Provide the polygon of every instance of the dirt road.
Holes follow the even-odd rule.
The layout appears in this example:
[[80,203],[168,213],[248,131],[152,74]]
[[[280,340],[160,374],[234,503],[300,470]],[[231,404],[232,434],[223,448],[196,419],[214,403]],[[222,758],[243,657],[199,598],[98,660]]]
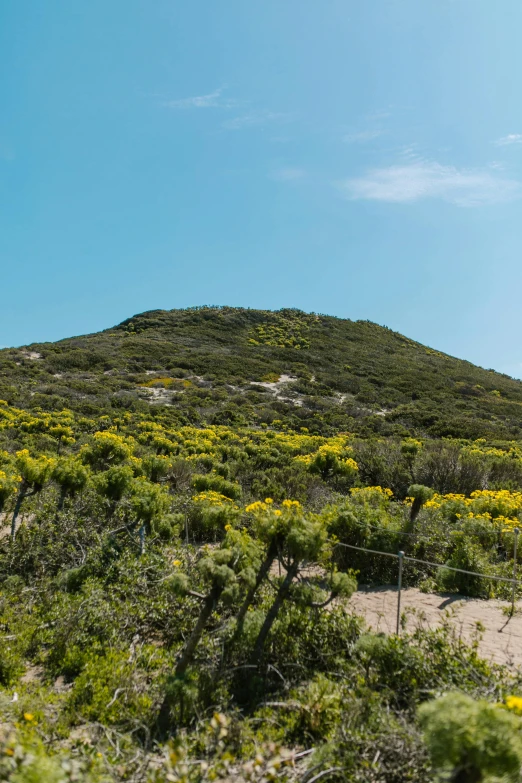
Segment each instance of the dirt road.
[[[478,622],[485,628],[479,650],[483,657],[500,663],[518,667],[522,664],[522,612],[510,618],[502,611],[503,607],[509,607],[509,603],[497,600],[487,600],[473,599],[451,594],[426,594],[415,588],[402,590],[401,605],[401,612],[407,615],[406,627],[411,630],[421,622],[430,627],[438,626],[445,616],[449,616],[452,623],[465,640],[470,640],[476,631]],[[364,616],[371,629],[388,633],[395,633],[397,612],[397,589],[391,586],[367,589],[362,589],[353,595],[349,604],[355,613]]]

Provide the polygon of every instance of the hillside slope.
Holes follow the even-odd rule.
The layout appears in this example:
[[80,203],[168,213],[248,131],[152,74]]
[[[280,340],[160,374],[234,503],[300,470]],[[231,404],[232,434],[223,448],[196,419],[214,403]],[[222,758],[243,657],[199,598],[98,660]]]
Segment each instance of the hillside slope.
[[[522,442],[518,442],[522,383],[433,351],[379,326],[286,310],[275,313],[225,308],[145,313],[98,334],[0,351],[0,780],[12,783],[76,780],[85,783],[247,782],[326,780],[436,783],[421,720],[425,700],[466,696],[468,707],[506,716],[517,743],[522,731],[520,672],[480,659],[481,652],[503,663],[509,635],[515,641],[517,621],[500,613],[522,594],[518,531],[522,522]],[[480,618],[459,612],[457,627],[439,610],[464,597],[480,599]],[[382,604],[398,577],[399,561],[404,597],[399,636],[395,634],[397,603]],[[411,593],[423,596],[423,617],[408,621]],[[475,619],[486,625],[484,648]],[[356,596],[357,583],[373,589]]]
[[67,407],[90,416],[117,409],[147,410],[156,405],[180,424],[285,424],[295,429],[306,427],[311,433],[332,434],[337,431],[352,431],[364,434],[440,436],[511,439],[520,437],[522,417],[522,383],[492,370],[486,370],[421,345],[389,329],[367,321],[353,321],[292,310],[264,311],[235,308],[206,307],[183,310],[145,312],[101,333],[0,351],[0,397],[18,407],[57,410]]

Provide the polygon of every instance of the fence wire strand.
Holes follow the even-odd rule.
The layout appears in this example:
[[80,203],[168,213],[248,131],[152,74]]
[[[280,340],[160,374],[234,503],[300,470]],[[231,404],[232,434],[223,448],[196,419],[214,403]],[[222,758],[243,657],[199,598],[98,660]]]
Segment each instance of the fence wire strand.
[[[438,568],[443,568],[451,571],[493,580],[511,583],[522,587],[522,581],[507,577],[503,577],[496,575],[492,575],[470,571],[446,565],[446,564],[423,560],[402,554],[405,561],[413,562]],[[336,546],[340,546],[351,549],[394,558],[399,559],[401,555],[399,554],[375,550],[364,547],[338,542],[331,542]]]

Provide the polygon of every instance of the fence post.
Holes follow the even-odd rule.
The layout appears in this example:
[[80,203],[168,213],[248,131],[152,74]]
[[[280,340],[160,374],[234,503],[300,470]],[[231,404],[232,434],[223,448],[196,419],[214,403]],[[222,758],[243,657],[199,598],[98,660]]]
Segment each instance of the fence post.
[[514,530],[514,547],[513,570],[512,600],[511,614],[514,614],[515,601],[516,585],[517,561],[518,537],[519,533],[519,529],[517,526]]
[[398,555],[399,568],[398,579],[398,589],[397,608],[397,612],[396,633],[398,637],[400,634],[401,604],[402,578],[404,552],[399,550]]

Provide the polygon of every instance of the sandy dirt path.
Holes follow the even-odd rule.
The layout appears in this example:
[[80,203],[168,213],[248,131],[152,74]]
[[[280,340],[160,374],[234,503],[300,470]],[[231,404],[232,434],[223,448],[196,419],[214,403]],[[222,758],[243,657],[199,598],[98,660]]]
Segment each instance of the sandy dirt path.
[[10,530],[9,517],[7,513],[0,513],[0,538],[10,535]]
[[[6,537],[10,535],[11,531],[11,521],[12,511],[7,513],[0,513],[0,538]],[[20,514],[17,521],[16,529],[18,530],[24,523],[32,521],[34,518],[34,514]]]
[[[511,605],[505,601],[473,599],[451,594],[426,594],[415,588],[410,588],[402,590],[401,605],[401,613],[406,615],[406,628],[411,631],[420,623],[432,627],[440,625],[444,618],[449,616],[451,623],[464,640],[471,641],[479,622],[485,628],[479,647],[481,656],[499,663],[517,667],[522,665],[522,612],[510,618],[501,610]],[[361,589],[351,597],[349,604],[354,613],[362,615],[373,630],[394,634],[396,628],[397,606],[397,589],[390,586],[369,589]]]

